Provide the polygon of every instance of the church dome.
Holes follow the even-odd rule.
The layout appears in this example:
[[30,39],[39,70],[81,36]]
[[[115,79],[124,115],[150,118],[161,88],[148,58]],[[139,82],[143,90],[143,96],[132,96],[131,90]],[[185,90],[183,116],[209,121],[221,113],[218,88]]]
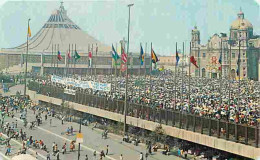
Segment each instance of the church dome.
[[238,16],[236,20],[232,22],[231,27],[231,29],[241,29],[245,30],[251,28],[253,28],[253,26],[248,20],[244,18],[244,13],[240,10],[241,11],[237,14]]

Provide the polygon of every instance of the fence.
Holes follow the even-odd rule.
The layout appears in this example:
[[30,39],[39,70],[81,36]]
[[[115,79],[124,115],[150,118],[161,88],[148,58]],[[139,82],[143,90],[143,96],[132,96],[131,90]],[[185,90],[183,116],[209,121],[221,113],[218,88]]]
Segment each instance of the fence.
[[[156,122],[161,124],[170,125],[177,128],[184,129],[195,132],[224,139],[257,147],[259,147],[259,132],[258,123],[254,126],[250,126],[246,124],[242,124],[219,120],[206,117],[201,117],[194,114],[184,113],[178,111],[166,109],[161,109],[144,105],[132,103],[127,103],[127,116],[139,118],[150,121]],[[46,95],[52,97],[74,102],[92,107],[103,109],[111,112],[115,112],[120,114],[124,114],[124,100],[118,100],[110,99],[106,97],[102,97],[95,95],[91,95],[86,93],[82,90],[77,90],[75,95],[64,94],[64,89],[56,86],[50,85],[42,85],[35,82],[30,82],[28,86],[29,90],[33,90],[40,94]]]

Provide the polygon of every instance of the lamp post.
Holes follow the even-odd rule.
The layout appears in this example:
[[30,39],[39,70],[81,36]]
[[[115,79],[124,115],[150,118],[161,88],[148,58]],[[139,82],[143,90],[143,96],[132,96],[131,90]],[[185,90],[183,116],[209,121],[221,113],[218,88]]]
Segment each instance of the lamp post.
[[[126,63],[126,81],[125,90],[125,94],[124,109],[124,135],[126,135],[126,121],[127,105],[127,94],[128,78],[128,60]],[[129,4],[128,6],[129,10],[129,14],[128,25],[128,40],[127,44],[128,42],[127,49],[127,56],[128,58],[129,50],[129,41],[130,37],[129,39],[130,29],[130,10],[131,6],[135,5],[133,4]]]
[[28,25],[27,38],[27,45],[26,58],[26,64],[25,69],[24,82],[25,80],[24,84],[25,82],[24,87],[24,96],[26,96],[26,85],[27,71],[27,67],[28,53],[28,46],[29,32],[28,33],[29,29],[29,25],[30,17],[28,20]]

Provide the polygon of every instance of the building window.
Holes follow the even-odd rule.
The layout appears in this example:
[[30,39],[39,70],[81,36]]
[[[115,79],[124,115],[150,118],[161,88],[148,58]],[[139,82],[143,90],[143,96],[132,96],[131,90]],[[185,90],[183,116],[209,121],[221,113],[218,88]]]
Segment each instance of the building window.
[[203,58],[207,57],[206,56],[206,53],[203,53]]
[[235,57],[235,53],[232,53],[232,59],[236,58]]

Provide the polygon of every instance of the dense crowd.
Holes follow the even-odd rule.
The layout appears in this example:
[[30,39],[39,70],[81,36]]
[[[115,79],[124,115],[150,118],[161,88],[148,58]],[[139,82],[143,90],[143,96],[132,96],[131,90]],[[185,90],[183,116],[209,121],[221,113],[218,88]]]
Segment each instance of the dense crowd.
[[[177,110],[194,114],[201,116],[219,119],[223,119],[234,122],[241,123],[246,123],[254,126],[260,117],[259,105],[260,93],[260,83],[255,81],[243,80],[239,82],[234,80],[221,79],[215,79],[195,77],[189,78],[187,75],[178,73],[175,80],[175,74],[167,70],[157,75],[147,76],[137,76],[133,75],[129,76],[128,87],[128,101],[147,105],[159,108]],[[104,83],[112,83],[111,92],[94,91],[90,89],[84,89],[84,92],[114,99],[124,100],[125,94],[125,77],[112,75],[107,75],[100,76],[100,75],[95,78],[90,76],[81,77],[76,75],[72,78],[83,80],[89,80],[98,81]],[[66,86],[59,84],[55,84],[50,81],[50,77],[42,79],[43,78],[33,79],[44,85],[49,84],[56,85],[63,88],[69,88],[79,90],[81,88],[74,88],[70,86]]]

